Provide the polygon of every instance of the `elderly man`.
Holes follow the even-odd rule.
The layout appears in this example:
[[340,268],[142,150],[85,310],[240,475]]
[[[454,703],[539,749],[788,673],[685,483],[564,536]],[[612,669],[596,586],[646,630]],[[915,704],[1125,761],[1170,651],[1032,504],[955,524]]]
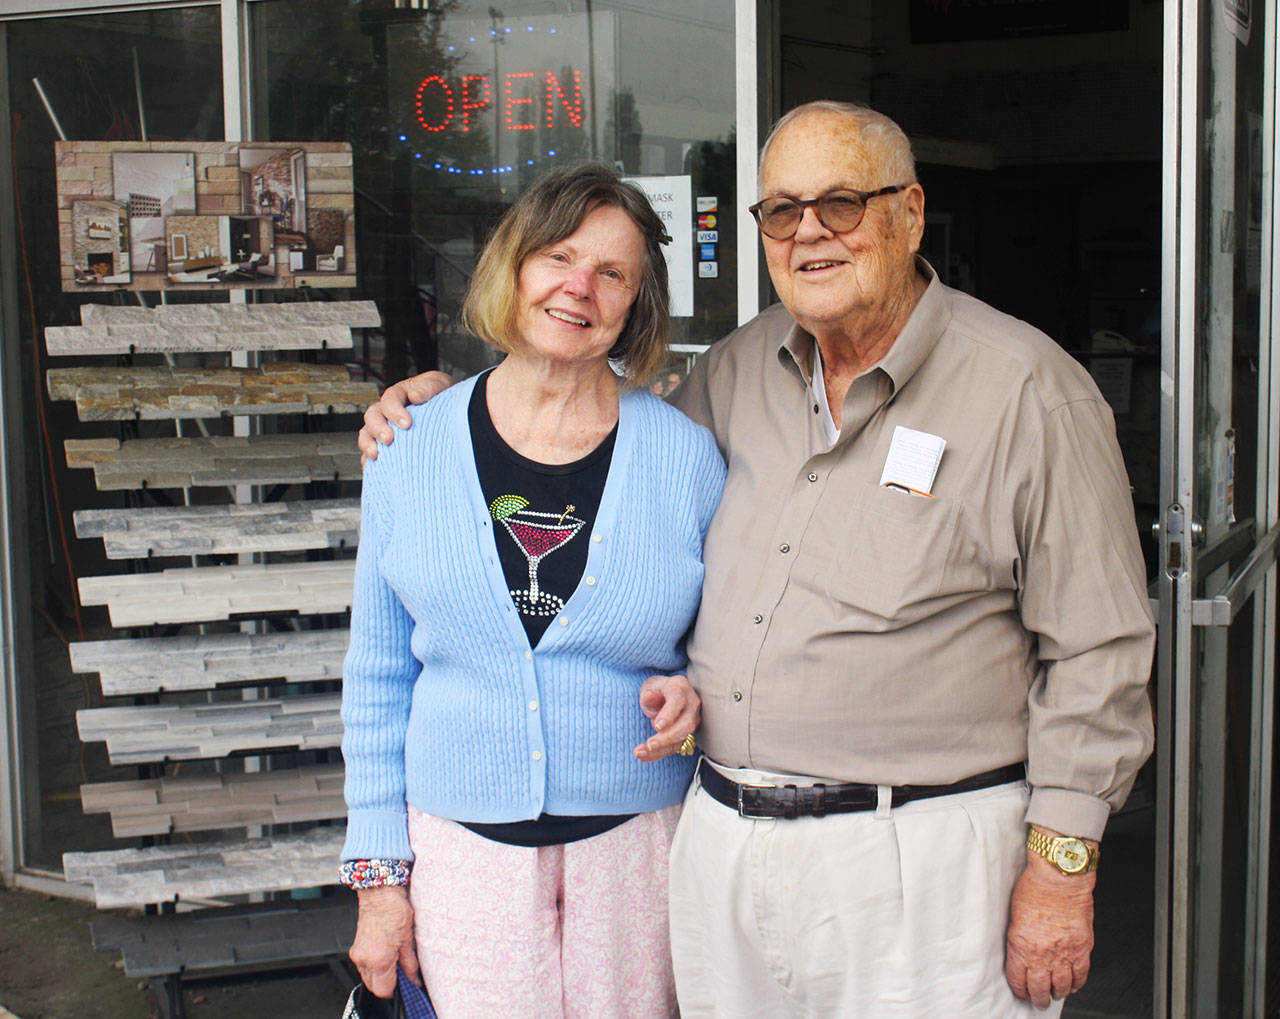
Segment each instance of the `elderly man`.
[[[1012,1016],[1059,1005],[1088,975],[1098,840],[1152,746],[1147,691],[1153,633],[1128,487],[1110,412],[1086,373],[1042,333],[942,284],[918,254],[925,206],[906,137],[891,120],[865,108],[818,101],[782,117],[762,150],[761,201],[752,206],[780,302],[711,348],[672,399],[715,434],[730,467],[723,500],[707,539],[702,610],[689,643],[689,678],[702,699],[702,761],[672,847],[672,941],[683,1016]],[[391,432],[371,409],[361,448]],[[418,379],[383,400],[394,421],[405,390],[432,383]]]

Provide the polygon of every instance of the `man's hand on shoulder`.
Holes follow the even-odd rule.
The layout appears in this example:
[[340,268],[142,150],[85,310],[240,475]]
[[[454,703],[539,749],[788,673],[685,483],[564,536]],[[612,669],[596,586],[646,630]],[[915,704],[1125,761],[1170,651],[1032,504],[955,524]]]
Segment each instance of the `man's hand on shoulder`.
[[1064,874],[1045,858],[1027,849],[1027,868],[1019,879],[1012,894],[1007,938],[1006,977],[1015,995],[1030,1000],[1039,1008],[1047,1008],[1053,999],[1061,999],[1083,987],[1088,976],[1093,939],[1093,894],[1097,873]]
[[364,425],[359,433],[358,444],[362,457],[362,464],[377,459],[377,444],[389,445],[393,440],[392,424],[402,428],[410,427],[411,419],[406,409],[407,404],[422,404],[454,384],[454,380],[444,373],[437,371],[429,371],[399,382],[387,388],[382,394],[379,402],[369,406],[364,415]]

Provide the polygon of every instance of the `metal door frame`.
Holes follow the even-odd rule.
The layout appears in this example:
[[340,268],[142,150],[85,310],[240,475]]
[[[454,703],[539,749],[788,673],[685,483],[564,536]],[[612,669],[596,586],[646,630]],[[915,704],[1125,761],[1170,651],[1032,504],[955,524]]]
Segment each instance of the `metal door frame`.
[[1173,0],[1165,4],[1162,264],[1161,503],[1158,592],[1156,921],[1154,1013],[1178,1017],[1190,1014],[1194,876],[1191,857],[1194,810],[1192,745],[1195,696],[1192,632],[1195,626],[1227,626],[1251,596],[1257,599],[1254,655],[1263,672],[1253,691],[1250,767],[1248,901],[1247,932],[1253,951],[1246,961],[1246,1000],[1259,1015],[1265,1007],[1267,906],[1273,736],[1277,582],[1275,565],[1280,507],[1276,461],[1280,446],[1280,359],[1273,355],[1274,336],[1280,335],[1280,267],[1273,235],[1280,191],[1273,170],[1276,165],[1276,4],[1264,2],[1263,221],[1259,327],[1266,339],[1259,347],[1257,522],[1252,553],[1232,576],[1224,592],[1211,599],[1194,599],[1191,568],[1196,556],[1191,509],[1194,505],[1195,383],[1199,271],[1197,246],[1202,38],[1199,31],[1202,5],[1193,0]]

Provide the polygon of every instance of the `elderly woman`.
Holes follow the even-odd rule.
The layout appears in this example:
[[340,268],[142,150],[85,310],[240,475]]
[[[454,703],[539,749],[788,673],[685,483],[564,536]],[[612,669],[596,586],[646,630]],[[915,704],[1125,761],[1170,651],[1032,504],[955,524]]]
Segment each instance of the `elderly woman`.
[[668,282],[660,245],[670,239],[642,193],[603,167],[585,165],[539,179],[511,208],[482,254],[463,309],[466,327],[507,355],[500,365],[412,411],[415,424],[366,467],[350,648],[345,665],[343,712],[349,819],[342,874],[359,895],[359,927],[351,955],[371,991],[389,996],[397,960],[410,975],[420,966],[441,1016],[660,1016],[675,1014],[666,920],[667,850],[691,771],[690,751],[699,705],[683,676],[685,636],[700,600],[702,542],[723,486],[724,467],[710,435],[641,388],[666,354]]

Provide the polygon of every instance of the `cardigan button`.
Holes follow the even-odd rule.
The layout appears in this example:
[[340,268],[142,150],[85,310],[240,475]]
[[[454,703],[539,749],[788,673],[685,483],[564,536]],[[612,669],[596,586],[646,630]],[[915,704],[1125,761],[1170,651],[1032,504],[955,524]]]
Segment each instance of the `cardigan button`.
[[592,576],[587,576],[585,579],[585,583],[589,586],[594,586],[597,580]]
[[523,653],[526,660],[531,660],[533,656],[531,650],[527,650]]
[[741,691],[736,690],[732,692],[732,699],[736,702],[740,702],[743,696]]
[[537,750],[532,752],[531,756],[534,761],[541,761],[543,756],[541,751]]
[[530,711],[537,711],[539,706],[538,701],[536,700],[530,700],[528,703],[528,707]]
[[568,621],[566,617],[560,616],[557,621],[558,621],[559,625],[564,626],[568,626]]

